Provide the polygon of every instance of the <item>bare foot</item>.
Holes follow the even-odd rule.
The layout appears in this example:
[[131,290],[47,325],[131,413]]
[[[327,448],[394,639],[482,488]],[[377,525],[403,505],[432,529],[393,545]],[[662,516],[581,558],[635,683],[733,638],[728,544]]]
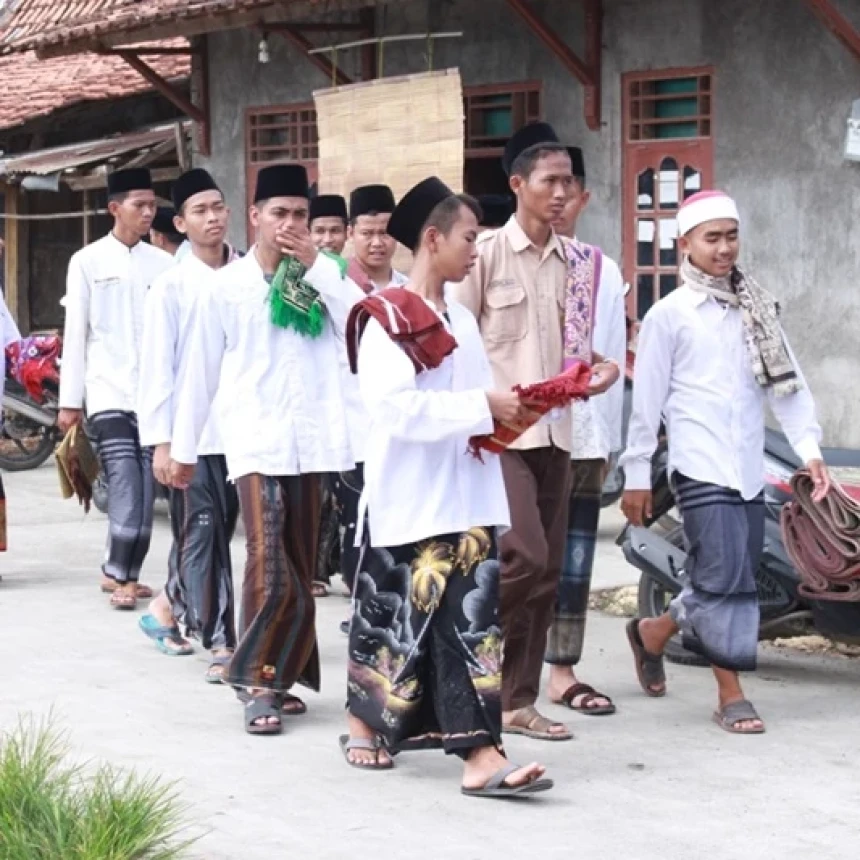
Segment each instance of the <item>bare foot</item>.
[[515,710],[503,712],[502,717],[503,731],[511,733],[520,734],[537,739],[554,740],[556,736],[560,740],[569,740],[573,738],[573,734],[565,724],[549,719],[540,714],[533,705]]
[[[510,763],[505,757],[495,746],[487,746],[474,749],[464,764],[464,771],[462,784],[464,788],[473,790],[484,788],[493,776]],[[506,777],[502,784],[511,787],[515,787],[528,784],[537,780],[544,776],[546,768],[535,761],[518,769]]]
[[[383,745],[375,749],[349,749],[346,754],[350,763],[369,768],[380,767],[390,767],[392,763],[391,756]],[[378,739],[378,734],[360,719],[349,713],[348,718],[349,739],[361,739],[372,741]]]

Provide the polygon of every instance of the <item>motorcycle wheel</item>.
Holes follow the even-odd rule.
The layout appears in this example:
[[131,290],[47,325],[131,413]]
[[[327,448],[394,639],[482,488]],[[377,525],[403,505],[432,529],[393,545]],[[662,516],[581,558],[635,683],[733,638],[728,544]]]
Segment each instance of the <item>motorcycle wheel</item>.
[[13,416],[6,413],[3,431],[0,435],[0,469],[9,472],[16,472],[34,469],[42,465],[54,452],[57,436],[57,429],[37,424],[19,415]]
[[[663,614],[668,606],[671,597],[662,585],[655,579],[644,574],[640,577],[638,589],[638,613],[641,618],[654,618]],[[668,643],[664,652],[665,659],[674,664],[688,666],[709,667],[708,661],[700,655],[685,648],[682,643],[680,635],[675,635]],[[667,533],[666,539],[676,547],[684,548],[683,527],[679,525]]]

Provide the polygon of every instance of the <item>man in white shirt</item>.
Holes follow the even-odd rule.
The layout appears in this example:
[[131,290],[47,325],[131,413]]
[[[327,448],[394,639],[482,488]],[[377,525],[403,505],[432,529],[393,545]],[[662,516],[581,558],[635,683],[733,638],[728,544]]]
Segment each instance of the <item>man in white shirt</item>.
[[764,405],[768,403],[798,455],[813,475],[816,501],[828,491],[830,479],[819,448],[821,433],[815,414],[814,402],[778,321],[778,303],[738,266],[740,218],[735,202],[720,191],[704,191],[687,199],[678,212],[679,246],[684,256],[680,272],[681,286],[653,306],[644,319],[638,342],[628,446],[621,461],[626,477],[622,508],[630,523],[640,526],[651,513],[651,458],[656,447],[661,419],[665,419],[669,444],[669,470],[689,549],[684,588],[664,615],[656,619],[633,619],[627,630],[640,683],[647,696],[660,697],[667,693],[662,654],[669,639],[680,630],[686,646],[710,660],[718,688],[717,725],[734,734],[760,734],[765,726],[741,689],[738,673],[756,668],[759,615],[755,575],[763,543],[764,516],[763,487]]
[[439,748],[464,760],[461,792],[467,795],[498,798],[533,794],[553,787],[537,762],[520,768],[506,759],[501,738],[501,642],[498,609],[499,561],[494,529],[510,522],[498,454],[477,458],[469,453],[469,438],[492,431],[495,419],[516,420],[523,411],[517,394],[493,390],[493,377],[473,315],[451,299],[445,284],[460,281],[474,262],[479,208],[472,198],[457,196],[434,176],[412,188],[391,218],[391,234],[416,254],[408,287],[367,298],[353,310],[347,333],[348,348],[372,422],[372,436],[367,448],[367,485],[362,504],[369,511],[361,533],[364,550],[355,590],[349,649],[349,733],[339,740],[349,765],[367,770],[392,768],[392,754],[401,750]]
[[153,246],[162,250],[178,260],[179,251],[185,243],[186,239],[177,229],[175,225],[175,218],[177,213],[174,207],[157,207],[150,231],[150,241]]
[[[548,695],[554,701],[585,715],[606,715],[616,712],[611,700],[577,678],[574,669],[582,655],[601,502],[602,488],[610,455],[622,449],[623,379],[619,379],[607,392],[572,404],[573,437],[571,451],[572,482],[568,515],[567,543],[553,620],[548,636],[545,660],[550,666]],[[594,353],[623,367],[626,353],[626,326],[623,281],[618,265],[599,250],[576,239],[577,222],[589,202],[583,153],[579,147],[568,147],[574,179],[564,213],[553,225],[556,233],[575,244],[581,270],[588,283],[589,310],[593,320],[591,344]]]
[[[385,289],[403,286],[407,281],[406,276],[394,269],[391,262],[398,243],[387,232],[388,223],[395,208],[395,199],[392,191],[387,185],[370,185],[355,188],[350,195],[350,234],[353,244],[354,255],[349,264],[348,275],[369,296]],[[355,545],[359,500],[364,487],[363,461],[370,425],[366,410],[359,391],[357,378],[348,370],[345,350],[341,350],[344,394],[349,422],[350,439],[355,459],[353,468],[333,476],[331,487],[336,501],[342,534],[341,551],[341,577],[351,592],[360,552]],[[315,582],[315,592],[319,597],[326,592],[325,571],[319,571],[320,581]]]
[[316,564],[320,506],[320,474],[347,470],[353,465],[344,405],[338,351],[349,309],[364,295],[343,273],[337,259],[315,249],[308,228],[309,191],[306,170],[298,165],[270,165],[259,172],[250,218],[256,232],[256,243],[246,256],[215,273],[211,288],[200,294],[174,415],[171,484],[186,487],[198,457],[199,441],[210,414],[212,401],[220,386],[219,421],[231,480],[237,484],[246,536],[247,552],[238,643],[224,681],[246,691],[245,729],[252,734],[279,734],[283,709],[292,714],[304,712],[304,703],[287,692],[297,682],[318,691],[320,676],[312,585]]
[[396,205],[392,190],[387,185],[369,185],[356,188],[351,192],[349,209],[350,223],[349,235],[353,246],[353,255],[348,272],[353,281],[369,295],[386,288],[406,284],[407,278],[392,267],[392,260],[398,244],[387,232],[388,223]]
[[317,194],[311,198],[309,220],[311,235],[315,245],[320,250],[328,251],[337,255],[342,255],[347,239],[348,216],[345,199],[341,195],[331,194]]
[[[230,544],[239,512],[235,486],[227,480],[227,464],[214,410],[198,447],[199,463],[187,488],[170,490],[170,519],[173,536],[166,587],[150,605],[149,613],[140,620],[140,628],[168,656],[194,653],[190,643],[180,634],[180,625],[213,654],[206,681],[219,683],[236,643]],[[153,468],[157,481],[169,485],[170,444],[172,439],[177,383],[182,365],[186,362],[194,307],[201,291],[210,289],[213,273],[238,257],[224,241],[230,214],[222,193],[209,173],[197,167],[176,179],[172,192],[176,215],[176,230],[189,239],[191,252],[154,282],[147,297],[141,361],[147,372],[140,379],[138,410],[141,444],[155,449]]]
[[82,421],[84,400],[109,488],[109,544],[101,590],[111,594],[111,605],[118,609],[134,609],[138,600],[153,596],[151,590],[137,581],[151,541],[154,487],[151,472],[151,452],[141,446],[135,412],[146,293],[154,280],[175,262],[168,254],[143,241],[149,234],[156,208],[150,173],[144,167],[115,172],[108,177],[109,210],[115,222],[111,233],[73,255],[69,265],[65,301],[66,315],[60,388],[58,425],[63,432]]

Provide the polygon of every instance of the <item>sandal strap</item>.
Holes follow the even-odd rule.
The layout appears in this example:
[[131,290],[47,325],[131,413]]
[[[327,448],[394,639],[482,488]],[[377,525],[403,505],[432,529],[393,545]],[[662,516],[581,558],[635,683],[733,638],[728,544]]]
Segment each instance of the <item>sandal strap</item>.
[[[532,705],[521,709],[516,712],[510,724],[519,728],[524,728],[530,731],[547,732],[553,727],[564,726],[561,722],[553,721],[538,712],[537,708]],[[521,715],[525,718],[525,722],[521,721]]]
[[502,787],[506,778],[521,768],[518,765],[509,763],[497,771],[484,785],[484,790],[489,790],[498,789]]
[[760,720],[759,716],[751,702],[745,699],[727,704],[720,709],[720,713],[724,721],[734,726],[742,721]]
[[378,751],[383,747],[379,738],[368,739],[368,738],[351,738],[345,742],[344,747],[347,751],[357,750],[372,751]]

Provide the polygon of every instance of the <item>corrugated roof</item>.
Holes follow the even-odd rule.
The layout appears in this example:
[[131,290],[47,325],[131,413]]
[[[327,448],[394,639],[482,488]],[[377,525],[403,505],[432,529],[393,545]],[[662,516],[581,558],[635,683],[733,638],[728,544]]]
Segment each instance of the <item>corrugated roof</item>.
[[107,33],[130,33],[145,27],[231,12],[260,10],[284,4],[284,0],[67,0],[13,0],[5,18],[0,18],[0,50],[13,51],[36,50],[83,40],[91,40]]
[[[5,159],[0,159],[0,175],[36,175],[47,176],[68,170],[93,164],[99,164],[121,155],[155,147],[175,137],[175,122],[140,131],[92,141],[51,148]],[[185,127],[190,129],[190,123],[185,122]]]
[[[81,54],[39,61],[33,51],[0,58],[0,81],[4,82],[0,90],[0,129],[12,128],[30,120],[79,103],[127,97],[152,90],[152,86],[120,57],[108,55]],[[147,63],[161,76],[173,82],[190,77],[190,57],[181,55],[147,56]],[[174,40],[170,45],[175,48],[185,45],[184,40]]]

